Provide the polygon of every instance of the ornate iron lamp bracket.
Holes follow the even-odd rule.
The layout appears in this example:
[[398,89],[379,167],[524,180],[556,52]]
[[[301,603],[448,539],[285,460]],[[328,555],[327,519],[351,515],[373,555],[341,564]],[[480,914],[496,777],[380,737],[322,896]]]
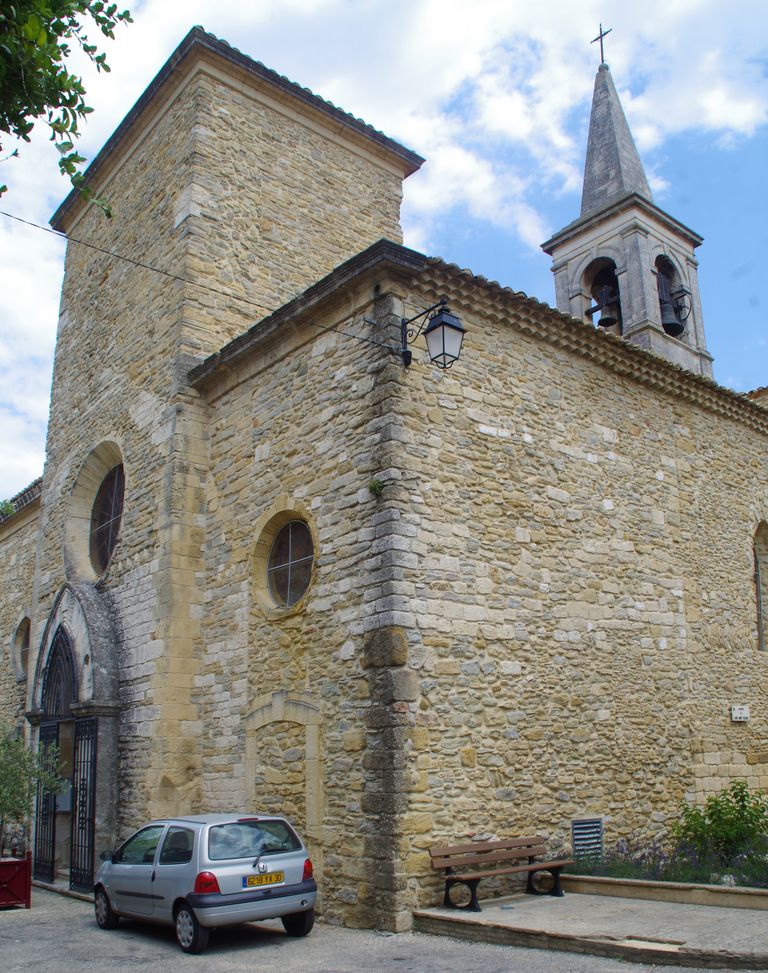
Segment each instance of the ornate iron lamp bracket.
[[[424,330],[429,318],[440,309],[447,308],[448,298],[444,294],[438,302],[409,319],[401,318],[401,344],[400,351],[404,364],[407,368],[412,363],[412,352],[408,346],[414,342]],[[421,323],[416,327],[411,326],[421,319]]]

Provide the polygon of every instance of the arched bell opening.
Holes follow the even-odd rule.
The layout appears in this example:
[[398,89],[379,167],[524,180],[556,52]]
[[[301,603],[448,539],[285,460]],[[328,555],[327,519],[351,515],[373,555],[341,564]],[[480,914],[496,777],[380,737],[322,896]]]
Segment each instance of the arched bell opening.
[[594,325],[617,335],[623,334],[620,288],[614,261],[607,258],[602,258],[590,264],[584,275],[584,289],[590,294],[592,303],[586,310],[585,315]]
[[662,255],[655,260],[656,277],[659,300],[661,323],[665,333],[674,338],[681,338],[685,332],[686,322],[691,310],[690,297],[683,285],[673,264],[668,258]]

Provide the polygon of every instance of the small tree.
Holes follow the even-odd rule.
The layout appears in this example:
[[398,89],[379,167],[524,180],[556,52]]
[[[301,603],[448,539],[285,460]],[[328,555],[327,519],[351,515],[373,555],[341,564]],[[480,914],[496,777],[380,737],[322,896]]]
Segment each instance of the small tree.
[[42,786],[44,790],[59,792],[63,783],[52,767],[58,767],[58,750],[50,746],[43,754],[34,752],[27,748],[23,740],[16,738],[7,731],[0,731],[0,842],[4,836],[6,825],[14,823],[26,826],[38,786]]

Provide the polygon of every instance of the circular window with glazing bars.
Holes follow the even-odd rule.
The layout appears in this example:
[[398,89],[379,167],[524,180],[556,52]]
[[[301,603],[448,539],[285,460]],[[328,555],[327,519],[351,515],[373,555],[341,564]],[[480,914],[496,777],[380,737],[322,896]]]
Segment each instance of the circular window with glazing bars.
[[122,463],[111,468],[104,478],[98,490],[92,509],[90,533],[90,552],[92,564],[97,573],[102,573],[108,566],[118,539],[123,509],[124,485],[124,471]]
[[267,571],[269,590],[274,600],[281,606],[291,606],[300,600],[310,585],[314,555],[314,548],[310,529],[304,521],[292,520],[279,529],[273,540],[268,560]]

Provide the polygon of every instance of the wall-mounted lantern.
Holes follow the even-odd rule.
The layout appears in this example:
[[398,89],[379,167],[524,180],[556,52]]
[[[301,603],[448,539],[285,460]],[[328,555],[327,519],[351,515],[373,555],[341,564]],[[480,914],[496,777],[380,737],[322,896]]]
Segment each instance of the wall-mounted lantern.
[[[423,331],[430,360],[442,369],[449,368],[459,359],[465,330],[459,318],[447,309],[448,298],[443,295],[439,302],[409,319],[403,318],[401,322],[401,346],[400,351],[405,367],[410,366],[412,359],[412,352],[408,347]],[[424,319],[416,328],[411,326],[420,319]]]

